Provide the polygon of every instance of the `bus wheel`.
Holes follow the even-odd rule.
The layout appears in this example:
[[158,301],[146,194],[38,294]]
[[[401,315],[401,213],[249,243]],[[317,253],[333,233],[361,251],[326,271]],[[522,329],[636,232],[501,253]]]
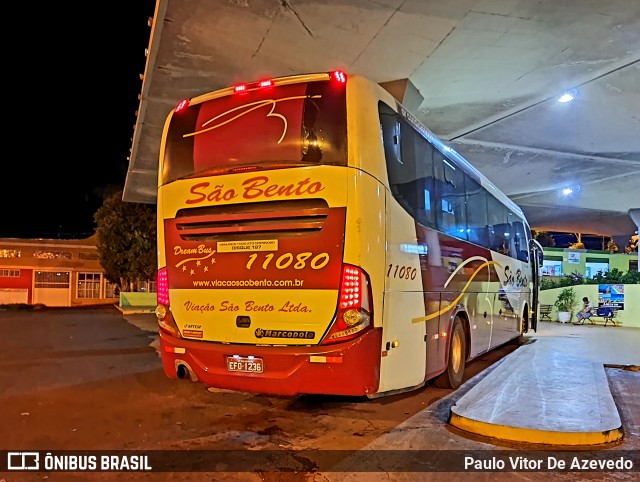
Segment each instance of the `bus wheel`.
[[527,337],[526,339],[525,334],[529,329],[529,322],[527,318],[523,315],[520,320],[519,335],[508,343],[518,346],[525,344],[527,341]]
[[456,316],[454,320],[451,335],[449,339],[449,350],[447,366],[446,370],[434,380],[434,384],[438,387],[443,388],[458,388],[462,383],[465,366],[466,354],[466,342],[465,333],[460,318]]
[[529,331],[529,321],[527,317],[523,314],[521,318],[520,329],[520,334],[522,335]]

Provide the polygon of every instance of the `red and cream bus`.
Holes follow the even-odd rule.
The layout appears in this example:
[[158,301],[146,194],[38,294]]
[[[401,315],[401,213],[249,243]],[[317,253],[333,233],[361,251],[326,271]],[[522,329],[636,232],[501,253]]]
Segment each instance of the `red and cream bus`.
[[170,113],[164,128],[159,167],[158,210],[158,317],[163,367],[167,376],[201,382],[206,386],[272,395],[325,394],[374,397],[419,387],[433,379],[438,386],[457,388],[461,383],[466,362],[535,328],[541,247],[530,237],[530,230],[521,210],[452,148],[438,139],[381,86],[361,77],[332,72],[278,78],[227,88],[183,101]]

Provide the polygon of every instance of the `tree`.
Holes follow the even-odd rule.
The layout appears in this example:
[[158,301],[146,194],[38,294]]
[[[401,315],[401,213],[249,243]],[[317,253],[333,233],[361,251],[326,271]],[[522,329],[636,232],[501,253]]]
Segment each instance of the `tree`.
[[576,233],[577,241],[569,246],[569,249],[575,250],[576,249],[586,249],[585,245],[582,241],[582,233]]
[[108,280],[119,285],[122,291],[136,291],[138,283],[155,278],[157,267],[157,231],[155,210],[149,205],[122,201],[123,192],[120,190],[105,198],[104,203],[95,214],[96,229],[99,259]]
[[635,251],[638,251],[638,235],[636,234],[637,235],[632,235],[630,239],[625,247],[625,254],[629,254]]
[[548,232],[533,230],[533,237],[539,242],[541,246],[546,247],[555,247],[556,245],[555,240],[552,234]]

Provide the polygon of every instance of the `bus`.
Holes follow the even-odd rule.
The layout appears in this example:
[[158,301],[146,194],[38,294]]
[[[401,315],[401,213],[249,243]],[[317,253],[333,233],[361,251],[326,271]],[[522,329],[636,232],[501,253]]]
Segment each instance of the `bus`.
[[167,116],[160,148],[157,197],[158,247],[157,309],[163,369],[167,377],[195,381],[207,387],[278,396],[314,394],[376,398],[433,384],[454,389],[461,385],[467,362],[536,328],[541,247],[534,239],[521,209],[449,145],[439,139],[382,86],[360,76],[336,71],[267,79],[229,87],[180,102]]

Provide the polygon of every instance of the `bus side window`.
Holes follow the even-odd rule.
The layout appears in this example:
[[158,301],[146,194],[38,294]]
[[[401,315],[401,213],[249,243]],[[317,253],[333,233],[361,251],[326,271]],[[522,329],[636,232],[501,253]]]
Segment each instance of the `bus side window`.
[[415,195],[416,187],[414,168],[412,163],[403,161],[402,155],[406,155],[407,161],[411,158],[403,151],[401,146],[404,141],[401,130],[401,122],[399,116],[390,107],[383,103],[379,103],[379,111],[381,132],[389,185],[390,190],[394,199],[413,217],[416,203]]
[[447,234],[463,239],[468,239],[466,218],[465,193],[465,181],[463,171],[459,168],[451,161],[441,154],[435,164],[435,177],[436,199],[438,199],[437,220],[438,229]]
[[434,147],[386,104],[379,103],[380,125],[390,190],[395,200],[413,217],[424,226],[435,227],[433,208],[434,199],[433,192],[433,165],[432,160]]
[[491,226],[489,230],[490,245],[490,249],[509,256],[511,252],[510,243],[510,225],[507,223],[499,223]]
[[410,163],[413,167],[413,171],[415,178],[415,201],[411,204],[414,210],[415,216],[420,224],[430,227],[436,227],[434,209],[435,200],[434,195],[433,161],[434,153],[438,151],[423,136],[418,133],[405,122],[401,124],[403,142],[402,143],[402,156],[405,157],[405,150],[411,159]]
[[510,228],[507,222],[507,210],[505,206],[493,196],[489,194],[487,196],[487,218],[489,237],[489,242],[488,246],[491,250],[507,254],[509,253],[509,246],[507,237],[505,234]]
[[398,115],[387,106],[381,103],[380,110],[380,124],[385,157],[388,167],[390,163],[394,163],[402,164],[400,156],[400,125]]
[[526,236],[523,222],[518,220],[512,223],[512,228],[513,242],[515,251],[512,255],[521,261],[528,262],[529,260],[529,254],[527,248]]
[[478,182],[465,174],[466,198],[467,219],[468,237],[469,241],[484,247],[489,246],[489,237],[487,223],[487,193]]

